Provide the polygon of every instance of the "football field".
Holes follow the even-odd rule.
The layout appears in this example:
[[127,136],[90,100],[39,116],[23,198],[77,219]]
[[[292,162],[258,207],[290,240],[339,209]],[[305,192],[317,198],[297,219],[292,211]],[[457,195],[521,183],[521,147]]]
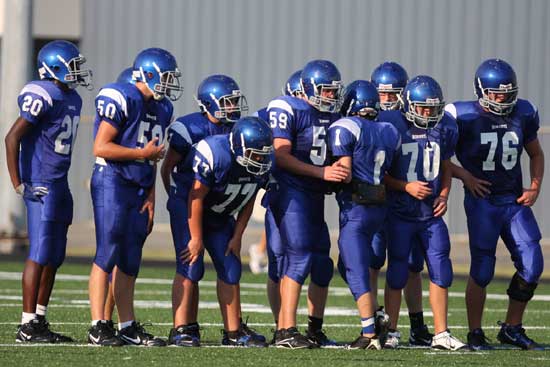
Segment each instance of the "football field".
[[[489,365],[508,366],[550,366],[550,283],[542,281],[526,314],[525,322],[528,335],[545,346],[547,350],[543,352],[527,352],[498,344],[495,337],[498,331],[497,320],[504,320],[507,302],[505,294],[507,282],[495,281],[489,287],[483,327],[497,350],[490,352],[445,352],[422,348],[409,348],[406,342],[408,338],[408,318],[404,307],[401,314],[402,349],[373,351],[337,349],[301,350],[228,348],[219,346],[222,326],[216,298],[214,271],[209,268],[201,285],[199,322],[202,328],[202,348],[179,348],[175,347],[157,348],[130,347],[114,348],[89,347],[85,339],[90,320],[87,290],[89,265],[66,264],[61,269],[53,292],[48,314],[53,330],[64,333],[76,339],[78,343],[69,345],[23,345],[15,343],[15,335],[21,312],[21,277],[22,263],[0,262],[0,366],[45,366],[49,365],[82,366],[130,365],[135,366],[170,365],[219,366],[336,366],[368,364],[374,366],[485,366]],[[170,294],[173,269],[168,267],[142,267],[136,289],[136,311],[139,322],[152,324],[147,330],[159,336],[167,337],[171,324],[171,301]],[[328,335],[342,343],[351,342],[358,334],[360,329],[353,299],[340,277],[336,275],[331,285],[325,319],[325,328]],[[249,325],[271,338],[272,319],[265,291],[265,275],[255,275],[245,272],[242,277],[241,290],[244,318],[249,317]],[[465,280],[456,279],[451,289],[449,307],[449,324],[452,332],[466,342],[467,325],[464,298]],[[300,329],[305,329],[307,320],[306,300],[304,295],[301,300],[298,320]],[[426,321],[432,330],[432,321],[427,295],[424,299]]]

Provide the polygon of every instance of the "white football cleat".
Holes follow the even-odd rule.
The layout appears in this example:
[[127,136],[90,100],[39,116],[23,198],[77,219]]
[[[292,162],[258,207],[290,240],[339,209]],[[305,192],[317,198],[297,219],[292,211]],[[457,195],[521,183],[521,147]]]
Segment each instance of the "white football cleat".
[[385,342],[383,348],[388,349],[396,349],[398,348],[401,335],[399,331],[389,331],[387,334]]
[[462,343],[459,339],[451,335],[450,331],[446,330],[435,335],[432,339],[431,348],[437,349],[453,351],[461,350],[466,348],[466,344]]

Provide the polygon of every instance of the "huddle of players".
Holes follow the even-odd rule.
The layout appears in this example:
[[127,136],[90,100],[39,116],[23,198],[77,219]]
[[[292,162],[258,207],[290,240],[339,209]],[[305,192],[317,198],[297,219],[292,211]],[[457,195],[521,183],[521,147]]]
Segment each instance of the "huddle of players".
[[[468,346],[475,350],[492,349],[481,327],[486,287],[494,273],[496,243],[500,235],[510,252],[517,271],[509,284],[509,310],[498,334],[499,341],[528,349],[541,348],[522,329],[522,317],[542,271],[541,235],[531,209],[541,188],[544,158],[537,136],[539,122],[536,107],[519,98],[515,71],[501,59],[483,61],[474,75],[477,100],[446,105],[439,84],[429,76],[418,76],[410,80],[401,65],[387,61],[375,69],[370,81],[358,80],[344,88],[337,66],[326,60],[313,60],[289,79],[282,94],[252,117],[240,117],[247,109],[246,99],[233,79],[223,75],[208,76],[198,87],[197,100],[200,111],[172,120],[172,104],[182,93],[176,59],[164,49],[147,49],[138,54],[130,71],[101,89],[96,100],[92,188],[97,246],[89,286],[92,326],[88,333],[88,343],[109,346],[127,345],[164,346],[167,342],[146,332],[135,320],[133,294],[141,260],[142,246],[153,225],[156,162],[164,158],[160,174],[166,190],[177,263],[172,292],[174,326],[167,343],[179,346],[199,346],[198,301],[204,249],[211,255],[217,275],[217,292],[224,324],[223,346],[267,347],[266,338],[248,327],[242,320],[239,289],[241,240],[259,188],[269,188],[263,199],[269,259],[268,295],[277,327],[272,342],[276,347],[309,348],[336,345],[323,331],[323,315],[334,266],[329,256],[330,242],[324,215],[324,195],[335,191],[340,210],[339,271],[350,287],[361,317],[361,334],[349,347],[355,349],[397,348],[400,336],[397,325],[403,288],[411,320],[410,344],[449,350],[461,349],[466,346],[451,334],[447,325],[447,298],[453,275],[447,226],[443,220],[453,175],[463,181],[472,261],[466,295],[469,327]],[[21,113],[5,140],[12,185],[27,203],[30,249],[23,276],[23,315],[16,339],[20,342],[70,342],[71,338],[51,331],[45,316],[56,270],[64,260],[67,230],[72,218],[72,200],[66,178],[82,105],[74,86],[89,86],[90,71],[80,69],[85,60],[75,46],[63,40],[46,44],[37,57],[41,80],[26,84],[19,97]],[[434,317],[434,335],[423,322],[420,273],[425,260],[430,278],[430,302]],[[304,336],[296,329],[296,312],[302,285],[309,275],[308,328]],[[376,299],[378,273],[388,253],[385,296],[386,314]],[[523,190],[519,156],[524,148],[530,157],[531,187]],[[110,278],[119,320],[117,332],[106,304]],[[456,153],[460,167],[449,160]],[[164,150],[165,130],[168,149]]]

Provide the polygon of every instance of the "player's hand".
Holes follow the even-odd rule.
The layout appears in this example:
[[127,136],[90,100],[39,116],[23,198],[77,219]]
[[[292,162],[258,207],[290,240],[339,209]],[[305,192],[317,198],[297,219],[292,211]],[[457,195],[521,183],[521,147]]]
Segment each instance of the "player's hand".
[[432,194],[432,189],[427,185],[430,185],[426,182],[418,181],[413,181],[415,182],[410,182],[405,185],[405,191],[410,195],[419,200],[422,200]]
[[39,186],[34,187],[28,184],[24,183],[16,187],[16,192],[20,195],[25,199],[36,202],[44,203],[42,198],[50,193],[47,187]]
[[530,206],[534,205],[537,199],[539,194],[539,190],[533,189],[527,189],[523,188],[523,194],[517,199],[517,203],[526,206]]
[[231,253],[233,253],[236,257],[240,259],[241,248],[242,244],[241,239],[240,237],[236,238],[237,237],[232,237],[228,244],[228,246],[225,252],[225,256],[227,256]]
[[189,263],[189,265],[193,265],[199,258],[203,254],[204,250],[204,246],[202,240],[198,239],[191,238],[188,243],[187,248],[180,253],[180,260],[185,263]]
[[157,146],[158,138],[157,136],[150,141],[146,144],[146,146],[142,149],[142,153],[145,159],[147,159],[156,162],[162,159],[163,158],[165,153],[164,144],[161,144]]
[[150,196],[148,196],[144,202],[144,203],[140,211],[140,213],[145,213],[143,212],[148,211],[148,219],[147,230],[147,234],[150,234],[153,228],[154,222],[154,212],[155,204],[154,195],[152,200]]
[[448,198],[444,196],[439,196],[434,200],[433,207],[433,213],[434,217],[438,217],[442,216],[446,213],[447,209],[447,200]]
[[340,165],[338,161],[333,164],[334,165],[323,167],[323,180],[331,182],[341,182],[346,180],[349,175],[351,179],[351,172],[350,168]]
[[477,178],[470,173],[468,171],[463,179],[463,183],[466,187],[474,196],[478,198],[482,198],[491,193],[489,186],[491,186],[490,182]]

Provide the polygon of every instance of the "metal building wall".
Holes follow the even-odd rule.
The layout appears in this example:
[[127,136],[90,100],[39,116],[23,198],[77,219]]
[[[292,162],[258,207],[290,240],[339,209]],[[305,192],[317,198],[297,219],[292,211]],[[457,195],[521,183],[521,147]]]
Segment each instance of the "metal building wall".
[[[341,71],[345,81],[369,77],[372,69],[384,60],[396,60],[406,67],[410,76],[423,73],[432,75],[442,84],[448,101],[471,98],[473,73],[483,59],[497,56],[508,60],[515,68],[520,82],[521,96],[529,99],[540,107],[542,120],[550,124],[550,88],[550,71],[544,60],[550,60],[550,2],[543,0],[472,0],[468,1],[446,0],[234,0],[96,0],[83,2],[82,50],[94,71],[96,91],[103,84],[112,81],[142,48],[153,46],[168,48],[176,56],[184,76],[184,97],[174,105],[176,114],[182,115],[196,110],[193,95],[197,85],[206,76],[213,73],[225,73],[234,77],[246,94],[251,110],[259,109],[280,92],[281,86],[291,73],[313,58],[326,58],[334,61]],[[76,201],[76,220],[92,219],[91,205],[86,187],[91,169],[91,124],[84,122],[81,126],[71,175]],[[463,233],[466,229],[459,184],[455,189],[448,216],[451,233]],[[546,195],[536,207],[542,228],[550,228],[550,221],[545,204],[550,204],[550,185],[546,184]],[[165,196],[159,192],[158,221],[166,221]],[[85,113],[92,113],[94,94],[83,91]],[[335,205],[331,203],[329,210],[332,224],[336,223]],[[544,146],[550,146],[550,135],[541,137]]]

